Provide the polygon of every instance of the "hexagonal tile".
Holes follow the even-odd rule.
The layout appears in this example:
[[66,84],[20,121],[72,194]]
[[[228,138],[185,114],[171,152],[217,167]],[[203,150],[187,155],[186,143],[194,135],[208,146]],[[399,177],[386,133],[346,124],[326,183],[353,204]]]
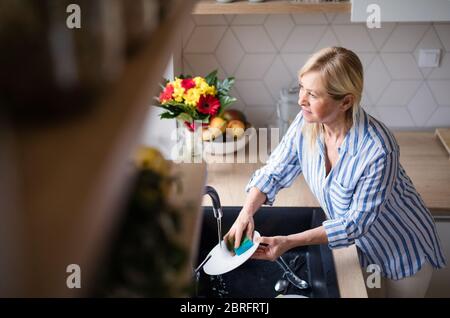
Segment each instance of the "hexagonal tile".
[[253,79],[262,80],[266,72],[271,65],[274,59],[275,55],[273,54],[246,54],[239,65],[234,75],[236,79],[243,80],[249,80]]
[[[434,28],[430,26],[422,40],[419,43],[416,48],[414,52],[414,55],[417,62],[419,59],[420,49],[443,49],[442,43],[438,37],[436,32]],[[430,74],[434,69],[435,68],[419,68],[419,69],[425,77],[429,76]],[[442,55],[442,50],[441,53]]]
[[385,23],[381,23],[381,28],[379,28],[367,29],[368,33],[377,49],[380,50],[388,38],[390,36],[396,25],[396,23],[391,23],[383,22]]
[[309,25],[303,25],[299,26],[296,26],[290,35],[283,47],[282,52],[288,53],[305,52],[309,52],[313,50],[318,43],[322,36],[325,32],[326,26],[320,25],[311,26]]
[[264,22],[267,16],[266,15],[254,14],[248,14],[250,15],[244,14],[240,14],[235,16],[231,23],[233,25],[262,25]]
[[211,15],[213,14],[207,15],[199,15],[195,14],[197,15],[191,15],[193,18],[197,26],[207,25],[211,26],[216,25],[228,25],[228,21],[226,20],[224,15]]
[[408,53],[384,53],[380,54],[387,68],[393,79],[397,80],[400,79],[422,79],[423,77],[412,54]]
[[275,105],[274,99],[271,95],[267,90],[263,82],[261,81],[257,81],[237,80],[235,84],[238,92],[244,102],[247,106],[271,106]]
[[230,92],[230,95],[236,98],[237,100],[236,102],[230,105],[230,108],[237,109],[245,112],[246,106],[243,99],[240,96],[236,88],[236,86],[233,86]]
[[436,110],[432,115],[427,123],[427,126],[436,128],[441,127],[450,127],[450,107],[440,107],[436,109]]
[[377,101],[377,106],[406,106],[419,87],[421,83],[420,81],[392,81],[383,94],[378,102]]
[[225,32],[226,27],[222,26],[201,26],[195,28],[192,35],[187,44],[185,48],[185,53],[212,53],[214,52],[222,37]]
[[309,25],[314,24],[328,24],[328,21],[323,13],[317,12],[311,12],[309,13],[304,13],[292,14],[292,18],[293,18],[295,23],[300,25],[301,24],[305,24]]
[[219,70],[218,71],[218,75],[221,79],[227,76],[217,60],[214,55],[210,54],[184,54],[184,58],[192,71],[191,75],[196,76],[205,76],[215,69]]
[[321,38],[319,42],[316,46],[314,50],[315,51],[319,50],[326,47],[335,46],[339,46],[339,42],[332,29],[328,27],[324,34]]
[[432,93],[435,98],[435,99],[439,105],[444,106],[450,106],[450,81],[442,80],[429,80],[428,83]]
[[[450,79],[450,53],[446,52],[441,58],[441,62],[439,67],[437,68],[431,68],[432,70],[431,75],[430,73],[429,79]],[[441,54],[443,53],[441,50]]]
[[246,115],[248,119],[248,120],[254,127],[259,128],[267,128],[270,123],[268,121],[269,118],[273,117],[275,111],[276,111],[275,107],[265,107],[257,106],[255,107],[247,107],[246,110]]
[[248,53],[275,53],[276,49],[272,43],[263,26],[233,26],[232,29],[234,33],[237,37],[241,44],[244,50]]
[[297,54],[281,54],[281,57],[285,63],[291,75],[293,81],[298,81],[298,72],[303,66],[311,54],[307,53],[301,54],[303,53],[299,53]]
[[189,64],[184,56],[183,57],[183,69],[182,73],[186,75],[190,75],[194,76],[195,74],[195,73],[192,69],[192,68]]
[[227,14],[224,15],[224,16],[228,23],[228,25],[229,23],[230,25],[235,17],[235,15]]
[[264,26],[271,39],[278,49],[282,49],[281,48],[294,26],[294,24],[290,16],[291,15],[282,15],[276,14],[278,15],[269,15],[264,24]]
[[408,24],[397,24],[394,30],[382,48],[382,52],[413,52],[415,48],[425,33],[429,25],[423,24]]
[[445,47],[446,51],[450,51],[450,24],[446,23],[447,24],[435,24],[434,27],[442,43]]
[[349,49],[360,52],[375,52],[376,50],[371,41],[366,29],[365,25],[361,25],[333,25],[333,29],[341,45]]
[[379,98],[386,87],[388,86],[391,79],[387,70],[386,69],[379,56],[376,56],[366,71],[365,80],[365,90],[368,95],[373,103],[376,103]]
[[417,125],[422,126],[427,122],[437,107],[436,103],[427,85],[424,82],[415,95],[409,103],[408,108],[411,115],[413,119]]
[[364,108],[368,107],[372,107],[373,106],[373,102],[370,99],[364,89],[363,92],[362,97],[360,103]]
[[377,107],[376,110],[379,116],[378,118],[390,128],[397,128],[414,127],[415,124],[410,115],[406,107]]
[[357,54],[363,66],[363,69],[366,70],[372,62],[376,55],[375,53],[361,53],[357,52]]
[[195,28],[195,24],[191,15],[187,18],[182,31],[182,34],[183,48],[185,48],[189,40],[192,33]]
[[269,69],[264,77],[264,81],[270,92],[275,99],[279,99],[280,90],[284,87],[290,87],[290,82],[291,84],[292,79],[291,75],[280,56],[277,56],[274,62]]
[[226,72],[230,75],[234,73],[241,60],[244,55],[244,52],[239,42],[236,38],[231,30],[227,30],[218,47],[215,54],[220,63],[223,67]]
[[335,14],[334,19],[333,17],[332,23],[333,25],[346,24],[351,24],[351,14],[348,12],[344,12],[346,13],[339,13]]

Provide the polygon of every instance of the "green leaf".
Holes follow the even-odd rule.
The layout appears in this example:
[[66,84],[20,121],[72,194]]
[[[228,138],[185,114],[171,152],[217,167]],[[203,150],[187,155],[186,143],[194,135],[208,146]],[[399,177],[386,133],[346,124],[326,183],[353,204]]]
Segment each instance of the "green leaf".
[[228,95],[229,93],[229,92],[234,84],[235,80],[233,77],[230,77],[219,83],[217,88],[220,95]]
[[191,122],[192,121],[192,117],[185,113],[180,113],[177,118],[178,119],[185,121]]
[[217,76],[218,70],[215,70],[209,74],[205,77],[205,80],[210,86],[215,85],[213,86],[217,87]]
[[178,115],[174,113],[166,112],[162,113],[160,115],[161,120],[162,119],[169,119],[176,118]]

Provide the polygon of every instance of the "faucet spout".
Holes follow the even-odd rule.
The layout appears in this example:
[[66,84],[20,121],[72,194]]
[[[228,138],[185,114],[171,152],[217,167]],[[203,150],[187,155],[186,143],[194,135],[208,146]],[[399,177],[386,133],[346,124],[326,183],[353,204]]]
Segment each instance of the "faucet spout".
[[213,208],[214,217],[216,218],[217,222],[218,238],[219,246],[222,247],[222,236],[221,221],[223,214],[219,196],[217,192],[214,188],[210,186],[206,186],[205,189],[205,195],[209,195],[211,197]]
[[214,188],[210,186],[206,186],[205,189],[205,195],[209,195],[211,197],[213,208],[214,217],[217,219],[221,219],[223,215],[221,204],[219,196],[217,192]]

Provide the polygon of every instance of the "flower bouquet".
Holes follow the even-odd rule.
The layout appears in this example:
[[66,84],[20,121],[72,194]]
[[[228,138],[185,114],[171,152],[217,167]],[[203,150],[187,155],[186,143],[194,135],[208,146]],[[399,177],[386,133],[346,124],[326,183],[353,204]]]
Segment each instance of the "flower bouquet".
[[184,136],[185,147],[192,155],[196,156],[201,149],[202,127],[206,127],[214,117],[220,117],[228,106],[235,102],[236,98],[230,96],[230,91],[234,83],[234,77],[227,78],[223,81],[219,81],[217,75],[217,69],[204,77],[196,76],[196,77],[180,75],[172,81],[167,81],[162,87],[162,91],[157,99],[158,103],[156,106],[163,108],[165,111],[160,114],[161,119],[166,119],[175,118],[185,127]]

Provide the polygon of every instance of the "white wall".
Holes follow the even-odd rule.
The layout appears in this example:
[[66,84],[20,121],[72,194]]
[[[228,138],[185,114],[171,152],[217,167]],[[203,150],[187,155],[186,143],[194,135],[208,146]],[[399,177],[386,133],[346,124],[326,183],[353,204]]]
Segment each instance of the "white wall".
[[[350,23],[350,13],[272,15],[193,15],[184,29],[183,40],[183,69],[185,73],[204,75],[217,67],[221,77],[230,76],[236,77],[236,87],[233,92],[239,101],[234,107],[245,111],[252,123],[260,127],[276,123],[275,105],[281,88],[295,84],[297,72],[310,54],[323,47],[334,45],[344,46],[355,51],[360,57],[365,69],[365,88],[362,104],[370,113],[384,122],[391,128],[412,129],[432,129],[436,127],[450,127],[450,23],[383,23],[381,29],[368,29],[363,23]],[[419,68],[417,62],[419,48],[441,48],[441,62],[439,68]]]
[[[176,142],[172,137],[172,133],[176,128],[176,124],[175,120],[164,119],[160,119],[158,115],[162,112],[162,108],[153,107],[149,107],[149,111],[147,116],[142,135],[141,145],[151,146],[157,148],[162,152],[166,159],[176,159],[171,156],[171,151]],[[174,58],[171,56],[165,71],[162,77],[168,79],[173,80],[174,76]]]

